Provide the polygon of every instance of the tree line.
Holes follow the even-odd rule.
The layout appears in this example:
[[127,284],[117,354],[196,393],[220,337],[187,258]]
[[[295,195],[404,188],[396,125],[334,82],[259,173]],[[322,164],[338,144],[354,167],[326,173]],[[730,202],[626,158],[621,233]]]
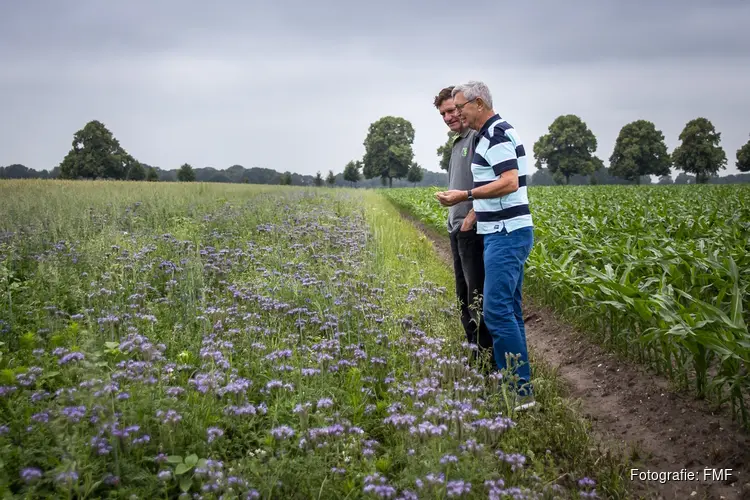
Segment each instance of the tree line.
[[[315,176],[297,174],[289,171],[281,172],[267,168],[252,167],[248,169],[240,165],[234,165],[225,170],[218,170],[210,167],[196,168],[189,163],[184,163],[176,170],[165,170],[139,161],[125,150],[110,130],[100,121],[92,120],[74,134],[71,148],[61,162],[50,171],[44,170],[38,172],[21,164],[15,164],[0,168],[0,178],[81,179],[100,179],[145,181],[212,182],[229,182],[313,186],[348,186],[373,187],[386,184],[393,185],[393,179],[397,179],[396,186],[443,185],[447,183],[447,177],[444,173],[426,171],[413,162],[407,170],[405,176],[400,176],[400,170],[392,165],[389,182],[384,177],[378,181],[371,173],[374,169],[370,163],[363,171],[363,162],[351,162],[337,175],[330,169],[325,179],[319,171]],[[409,158],[413,157],[409,143],[408,150]]]
[[[529,184],[550,184],[550,176],[554,184],[570,184],[573,177],[587,177],[590,184],[607,183],[637,183],[650,182],[650,176],[659,176],[659,184],[672,184],[671,169],[681,170],[674,183],[698,183],[721,182],[717,172],[726,168],[727,156],[720,144],[721,135],[708,119],[701,117],[688,121],[679,136],[680,143],[670,155],[667,150],[663,133],[657,129],[654,123],[647,120],[637,120],[622,126],[609,159],[609,168],[605,168],[602,160],[594,155],[597,145],[596,137],[583,120],[575,114],[558,116],[549,127],[548,132],[537,140],[533,147],[537,170]],[[737,150],[735,166],[742,172],[750,172],[750,140]],[[450,154],[451,133],[448,141],[437,150],[441,167],[447,171]],[[730,176],[733,180],[748,182],[747,176]]]
[[[340,174],[329,170],[325,180],[320,171],[312,176],[255,167],[248,169],[236,164],[225,171],[209,167],[195,168],[187,162],[175,170],[164,170],[139,161],[126,151],[102,122],[94,119],[74,134],[71,148],[59,165],[52,170],[39,173],[20,164],[0,168],[0,178],[108,179],[141,181],[218,182],[241,182],[259,184],[374,187],[378,185],[393,187],[422,185],[443,186],[447,184],[446,174],[425,170],[413,160],[414,127],[403,117],[385,116],[370,124],[364,141],[365,153],[362,159],[349,161]],[[720,145],[720,135],[709,120],[701,117],[688,122],[679,136],[680,144],[672,153],[668,153],[663,134],[648,120],[637,120],[622,127],[609,160],[609,168],[593,154],[597,147],[597,138],[580,117],[571,114],[558,116],[549,127],[548,133],[540,137],[533,146],[537,169],[528,184],[631,184],[650,183],[650,175],[659,176],[659,184],[671,183],[671,168],[683,170],[674,183],[699,183],[748,182],[748,175],[718,177],[718,171],[726,167],[727,157]],[[736,152],[736,166],[742,172],[750,172],[750,140]],[[437,149],[440,168],[447,172],[453,135],[450,131],[447,142]]]

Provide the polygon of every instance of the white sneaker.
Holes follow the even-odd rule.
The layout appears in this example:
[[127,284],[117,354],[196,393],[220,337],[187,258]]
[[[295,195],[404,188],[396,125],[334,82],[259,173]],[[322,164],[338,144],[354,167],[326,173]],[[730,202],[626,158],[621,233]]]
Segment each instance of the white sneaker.
[[515,412],[523,411],[531,408],[536,406],[536,402],[534,396],[530,395],[531,396],[519,396],[516,403],[518,403],[514,409]]

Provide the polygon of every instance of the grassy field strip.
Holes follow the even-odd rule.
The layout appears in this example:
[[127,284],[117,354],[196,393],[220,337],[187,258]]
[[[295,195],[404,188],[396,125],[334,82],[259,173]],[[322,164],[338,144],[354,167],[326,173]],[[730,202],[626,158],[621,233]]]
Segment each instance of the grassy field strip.
[[[596,336],[598,341],[669,376],[680,387],[692,385],[698,395],[718,404],[730,402],[733,415],[749,425],[747,401],[750,384],[750,338],[747,327],[750,314],[750,185],[690,186],[537,186],[528,190],[535,224],[536,243],[527,263],[526,291],[551,306],[567,318]],[[433,199],[437,188],[383,190],[385,197],[444,234],[447,211]]]
[[15,181],[0,183],[0,333],[0,491],[4,497],[117,498],[459,498],[543,498],[626,497],[623,459],[598,452],[581,420],[563,403],[555,377],[537,369],[535,382],[544,411],[511,416],[495,378],[484,377],[466,365],[467,353],[453,299],[453,278],[426,240],[378,193],[337,189],[265,188],[241,185],[104,182]]

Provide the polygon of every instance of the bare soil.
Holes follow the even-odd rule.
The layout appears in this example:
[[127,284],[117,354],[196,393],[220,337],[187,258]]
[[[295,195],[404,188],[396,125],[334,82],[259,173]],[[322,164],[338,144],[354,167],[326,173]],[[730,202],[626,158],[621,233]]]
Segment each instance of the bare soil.
[[[640,471],[664,472],[679,472],[683,469],[700,473],[700,481],[633,481],[631,488],[638,498],[669,499],[750,499],[750,437],[725,413],[712,411],[708,404],[689,395],[672,391],[667,380],[627,360],[620,359],[594,343],[582,333],[559,319],[551,310],[536,303],[529,297],[524,298],[524,310],[527,338],[532,363],[542,361],[558,371],[570,398],[577,401],[582,415],[590,421],[595,438],[610,450],[628,455]],[[452,256],[448,235],[439,233],[402,211],[402,216],[410,221],[431,240],[437,253],[452,269]],[[703,479],[703,469],[732,469],[727,480],[717,481]]]

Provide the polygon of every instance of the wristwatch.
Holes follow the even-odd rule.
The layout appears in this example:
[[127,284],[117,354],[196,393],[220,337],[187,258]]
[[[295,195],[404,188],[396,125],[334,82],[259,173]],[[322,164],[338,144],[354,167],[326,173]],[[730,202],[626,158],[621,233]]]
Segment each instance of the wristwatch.
[[470,201],[474,200],[473,196],[472,195],[472,191],[470,188],[467,192],[468,196],[468,200]]

